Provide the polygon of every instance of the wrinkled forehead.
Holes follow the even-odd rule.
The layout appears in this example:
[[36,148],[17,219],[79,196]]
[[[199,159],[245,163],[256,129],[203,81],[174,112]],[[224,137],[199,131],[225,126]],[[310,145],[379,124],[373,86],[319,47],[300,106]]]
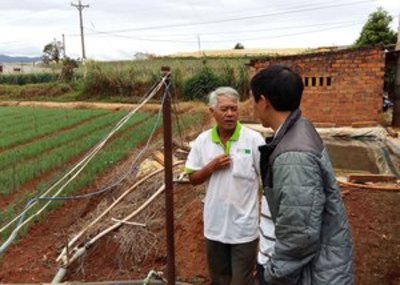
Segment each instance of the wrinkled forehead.
[[237,107],[239,102],[237,98],[233,96],[223,95],[221,95],[217,97],[217,107]]

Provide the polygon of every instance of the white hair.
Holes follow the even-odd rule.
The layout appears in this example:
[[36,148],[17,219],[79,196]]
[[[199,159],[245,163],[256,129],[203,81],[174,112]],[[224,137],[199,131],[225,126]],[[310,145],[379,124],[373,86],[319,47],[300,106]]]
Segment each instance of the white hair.
[[217,98],[220,96],[225,96],[237,100],[238,102],[240,98],[239,94],[234,88],[225,86],[224,87],[220,87],[216,89],[209,94],[209,104],[208,102],[209,107],[214,108],[215,108],[218,102],[217,103]]

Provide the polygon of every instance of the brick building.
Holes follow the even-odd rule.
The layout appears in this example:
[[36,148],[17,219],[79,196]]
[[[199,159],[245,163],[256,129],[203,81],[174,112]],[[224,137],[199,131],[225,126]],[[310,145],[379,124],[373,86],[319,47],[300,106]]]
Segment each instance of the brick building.
[[286,65],[297,71],[302,76],[305,85],[301,108],[305,117],[316,123],[332,123],[338,126],[347,126],[353,123],[369,121],[380,122],[380,113],[382,109],[382,101],[384,81],[385,53],[383,47],[355,48],[316,53],[277,57],[252,60],[248,65],[252,76],[259,70],[271,64],[281,64]]

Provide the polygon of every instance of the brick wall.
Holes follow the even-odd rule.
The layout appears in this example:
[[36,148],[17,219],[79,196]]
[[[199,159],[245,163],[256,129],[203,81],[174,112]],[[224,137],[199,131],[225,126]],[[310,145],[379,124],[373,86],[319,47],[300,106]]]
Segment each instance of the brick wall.
[[304,116],[308,118],[315,123],[334,123],[338,126],[346,126],[356,122],[373,121],[379,122],[382,105],[384,68],[385,64],[385,56],[381,47],[368,47],[370,48],[352,49],[321,53],[253,60],[249,65],[252,77],[259,70],[271,64],[281,64],[286,65],[297,71],[302,77],[305,86],[301,106]]

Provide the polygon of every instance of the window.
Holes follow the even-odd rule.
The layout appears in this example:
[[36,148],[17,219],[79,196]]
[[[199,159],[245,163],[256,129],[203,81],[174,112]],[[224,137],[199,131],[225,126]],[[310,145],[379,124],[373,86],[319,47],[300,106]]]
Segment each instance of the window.
[[332,86],[332,77],[304,77],[304,86],[307,87],[315,87]]
[[316,77],[312,77],[312,86],[315,87],[316,85]]

